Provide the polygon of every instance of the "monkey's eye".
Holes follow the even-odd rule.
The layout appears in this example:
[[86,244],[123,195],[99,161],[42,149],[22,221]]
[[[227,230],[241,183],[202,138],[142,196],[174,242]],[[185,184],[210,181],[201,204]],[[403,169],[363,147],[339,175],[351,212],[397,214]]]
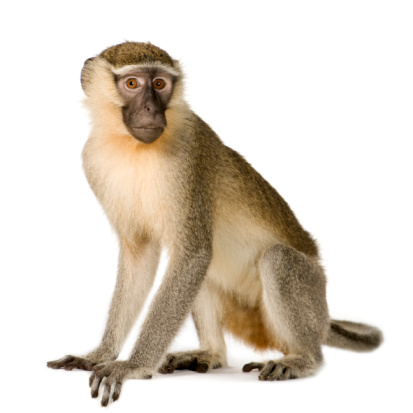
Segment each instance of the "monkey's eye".
[[166,82],[162,79],[156,79],[153,81],[153,85],[154,89],[160,90],[164,88],[166,86]]
[[135,78],[129,78],[128,80],[127,78],[126,84],[127,88],[132,89],[136,89],[138,86],[139,85],[137,79]]

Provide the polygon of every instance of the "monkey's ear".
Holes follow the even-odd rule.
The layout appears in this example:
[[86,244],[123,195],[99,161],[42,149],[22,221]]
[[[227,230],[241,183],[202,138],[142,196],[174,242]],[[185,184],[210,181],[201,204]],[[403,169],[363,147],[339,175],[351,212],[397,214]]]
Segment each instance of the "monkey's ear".
[[92,74],[91,64],[95,57],[87,59],[84,63],[84,65],[81,72],[81,85],[83,90],[86,95],[88,95],[87,90],[90,83],[90,79]]

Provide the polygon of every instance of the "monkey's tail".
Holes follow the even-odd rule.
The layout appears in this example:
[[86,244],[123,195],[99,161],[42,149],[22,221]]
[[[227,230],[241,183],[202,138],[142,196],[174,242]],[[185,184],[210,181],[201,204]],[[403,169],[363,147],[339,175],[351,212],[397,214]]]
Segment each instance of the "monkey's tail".
[[326,345],[361,352],[374,350],[383,342],[383,336],[381,331],[375,327],[365,324],[347,321],[331,320],[330,327],[325,343]]

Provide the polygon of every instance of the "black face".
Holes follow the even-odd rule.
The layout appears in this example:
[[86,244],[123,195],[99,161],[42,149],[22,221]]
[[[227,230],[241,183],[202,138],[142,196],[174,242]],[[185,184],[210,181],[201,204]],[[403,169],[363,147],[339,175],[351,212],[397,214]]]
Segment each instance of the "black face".
[[124,104],[122,108],[123,120],[131,135],[140,141],[148,144],[151,143],[161,136],[166,126],[166,122],[165,111],[171,98],[175,79],[172,75],[165,71],[158,69],[139,69],[117,78],[117,87],[120,94],[124,100]]

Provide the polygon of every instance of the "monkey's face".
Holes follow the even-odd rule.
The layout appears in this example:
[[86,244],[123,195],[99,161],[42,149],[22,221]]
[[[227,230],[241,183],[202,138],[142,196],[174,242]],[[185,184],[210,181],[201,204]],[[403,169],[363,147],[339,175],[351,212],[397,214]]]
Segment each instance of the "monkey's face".
[[153,142],[161,136],[166,126],[166,122],[165,111],[172,96],[175,79],[173,75],[161,69],[147,68],[141,68],[116,77],[116,83],[117,89],[124,103],[122,107],[123,120],[130,134],[135,138],[140,141],[148,144]]

